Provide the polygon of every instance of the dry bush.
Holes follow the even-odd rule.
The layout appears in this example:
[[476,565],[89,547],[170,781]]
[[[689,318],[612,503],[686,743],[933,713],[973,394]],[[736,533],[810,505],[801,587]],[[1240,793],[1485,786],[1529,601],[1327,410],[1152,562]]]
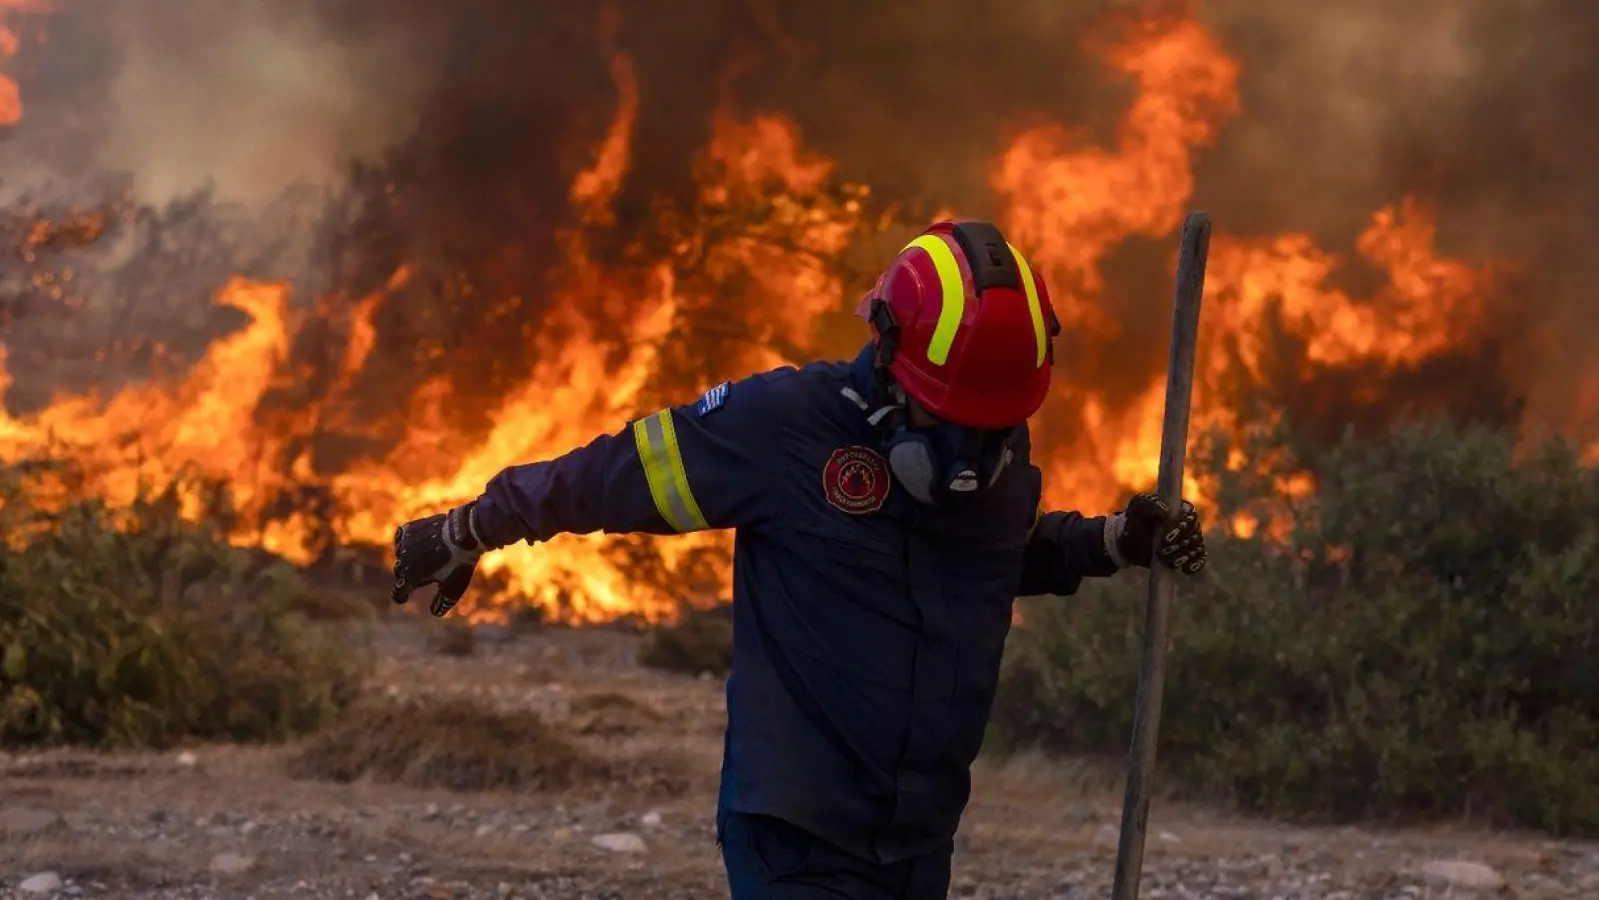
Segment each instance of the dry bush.
[[678,624],[659,627],[651,631],[641,645],[639,658],[642,665],[662,670],[696,675],[706,673],[722,677],[730,671],[732,663],[732,618],[730,604],[710,609],[689,611]]
[[428,630],[427,644],[431,651],[442,655],[456,657],[468,657],[475,654],[477,641],[476,632],[469,620],[462,616],[453,616],[437,623],[437,627]]
[[611,767],[568,742],[530,712],[500,712],[460,702],[365,705],[357,708],[335,726],[320,733],[290,761],[290,772],[297,777],[340,782],[367,781],[421,788],[442,788],[458,791],[559,791],[612,777]]
[[570,725],[573,731],[584,736],[624,736],[638,734],[660,726],[665,719],[658,711],[628,696],[612,691],[578,697],[572,701]]

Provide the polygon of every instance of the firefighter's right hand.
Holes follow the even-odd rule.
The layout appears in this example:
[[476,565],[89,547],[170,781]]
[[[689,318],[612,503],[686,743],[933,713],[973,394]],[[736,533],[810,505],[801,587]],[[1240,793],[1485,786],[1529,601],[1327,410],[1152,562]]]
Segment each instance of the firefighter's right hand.
[[475,509],[476,503],[472,502],[443,513],[412,521],[397,527],[394,539],[394,582],[391,598],[395,604],[405,604],[416,589],[429,584],[438,584],[438,591],[430,605],[430,613],[437,618],[447,615],[464,595],[471,582],[478,561],[486,547],[478,535]]

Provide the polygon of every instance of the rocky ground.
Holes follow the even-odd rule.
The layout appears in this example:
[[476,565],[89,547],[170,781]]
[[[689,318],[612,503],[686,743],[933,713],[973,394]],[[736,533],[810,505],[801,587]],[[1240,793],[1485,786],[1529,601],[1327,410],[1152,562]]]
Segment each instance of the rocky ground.
[[[437,624],[406,621],[382,626],[380,691],[398,699],[471,698],[511,715],[535,712],[583,755],[546,788],[465,792],[362,781],[338,783],[308,777],[302,748],[197,747],[165,754],[102,756],[66,753],[0,758],[0,890],[21,897],[212,898],[568,898],[574,900],[725,897],[711,823],[723,711],[720,681],[648,672],[634,663],[637,637],[604,630],[481,635],[471,656],[446,655],[429,644]],[[1156,805],[1142,895],[1146,898],[1304,898],[1599,898],[1599,846],[1454,830],[1299,829],[1168,804]],[[1119,796],[1093,767],[1025,759],[983,765],[957,851],[954,897],[1056,900],[1106,897],[1112,867]],[[359,757],[375,734],[341,736]]]

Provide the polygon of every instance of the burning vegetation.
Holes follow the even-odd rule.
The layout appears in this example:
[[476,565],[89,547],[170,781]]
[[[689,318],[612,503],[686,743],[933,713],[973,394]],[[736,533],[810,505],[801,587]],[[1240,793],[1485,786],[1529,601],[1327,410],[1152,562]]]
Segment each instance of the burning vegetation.
[[[1172,236],[1185,210],[1202,204],[1216,211],[1195,422],[1235,435],[1281,416],[1328,436],[1428,409],[1490,424],[1579,432],[1599,402],[1599,367],[1577,365],[1569,311],[1592,303],[1544,268],[1574,226],[1550,212],[1549,242],[1534,253],[1471,233],[1446,243],[1438,212],[1445,200],[1474,211],[1509,201],[1460,192],[1442,176],[1387,191],[1360,215],[1285,214],[1279,193],[1258,187],[1259,131],[1249,129],[1251,68],[1238,4],[1213,15],[1197,9],[1110,9],[1079,20],[1019,4],[1013,13],[1070,62],[995,65],[1017,90],[996,108],[992,88],[949,72],[952,109],[970,113],[958,136],[931,124],[925,62],[883,76],[912,106],[904,123],[869,116],[885,103],[876,88],[840,105],[837,82],[870,75],[813,38],[794,4],[750,4],[718,26],[689,17],[667,24],[646,4],[440,4],[343,0],[285,5],[332,37],[360,34],[416,63],[395,78],[404,113],[380,117],[394,136],[332,177],[298,177],[266,199],[223,182],[152,199],[149,156],[127,170],[69,153],[45,166],[40,149],[65,136],[125,146],[59,108],[104,89],[108,66],[69,61],[117,37],[87,0],[0,0],[0,217],[0,462],[70,459],[71,480],[52,467],[29,477],[29,501],[48,506],[91,495],[118,509],[172,487],[183,516],[220,522],[233,542],[313,567],[386,545],[397,522],[471,498],[503,466],[555,456],[650,409],[758,369],[853,352],[865,335],[847,311],[897,240],[939,213],[992,216],[1046,273],[1065,329],[1056,386],[1036,425],[1049,502],[1098,512],[1155,479]],[[492,617],[503,603],[533,603],[564,620],[661,619],[722,591],[730,540],[715,533],[660,540],[587,534],[491,555],[482,570],[500,589],[478,593],[472,615]],[[943,48],[964,25],[936,19],[907,42]],[[1279,491],[1308,491],[1310,473],[1283,472]],[[858,19],[865,41],[899,3]],[[1528,126],[1535,148],[1560,142],[1542,120]],[[1229,524],[1247,536],[1261,519],[1242,512]],[[1230,467],[1266,466],[1239,450]],[[197,144],[174,132],[172,157]]]

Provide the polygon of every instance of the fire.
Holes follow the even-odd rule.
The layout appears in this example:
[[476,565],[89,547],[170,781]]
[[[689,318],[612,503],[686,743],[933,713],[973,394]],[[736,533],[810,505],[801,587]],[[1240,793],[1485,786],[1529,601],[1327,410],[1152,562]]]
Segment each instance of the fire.
[[[8,13],[23,14],[45,12],[49,8],[43,0],[0,0],[0,63],[17,53],[19,37],[7,27],[6,18]],[[0,127],[13,125],[20,120],[23,110],[21,95],[17,83],[0,71]]]
[[[1196,153],[1215,139],[1222,122],[1238,111],[1237,66],[1197,21],[1158,18],[1136,23],[1127,41],[1107,49],[1104,61],[1136,83],[1139,93],[1118,124],[1115,149],[1096,148],[1063,125],[1050,125],[1021,133],[999,160],[992,183],[1005,204],[1005,224],[1012,240],[1032,254],[1047,274],[1054,303],[1065,329],[1109,339],[1121,328],[1098,303],[1105,286],[1099,265],[1106,254],[1131,236],[1167,236],[1180,222],[1193,189],[1192,163]],[[1133,408],[1115,413],[1091,390],[1068,379],[1054,393],[1081,409],[1081,431],[1108,442],[1075,455],[1054,457],[1044,466],[1047,496],[1056,504],[1102,505],[1116,502],[1122,484],[1153,485],[1157,471],[1165,384],[1153,382]],[[1195,494],[1198,485],[1189,484],[1186,493]]]
[[[567,191],[571,215],[558,236],[560,268],[523,382],[494,401],[480,433],[461,433],[449,415],[463,388],[438,377],[394,403],[405,427],[388,449],[333,471],[321,471],[301,445],[334,423],[353,433],[376,423],[347,420],[358,377],[381,352],[377,317],[416,277],[411,265],[398,267],[384,288],[354,302],[295,303],[289,284],[235,278],[219,288],[215,301],[248,319],[176,380],[153,380],[112,394],[63,396],[36,413],[9,416],[0,403],[0,462],[66,451],[84,464],[93,493],[116,505],[190,475],[228,485],[238,541],[307,565],[324,554],[328,528],[341,546],[386,545],[399,522],[473,498],[504,466],[555,457],[661,403],[690,400],[672,373],[694,349],[681,346],[685,323],[725,309],[717,291],[736,284],[754,311],[727,317],[750,331],[712,366],[718,379],[803,360],[824,319],[854,305],[840,258],[871,228],[866,186],[842,184],[834,161],[805,147],[798,125],[780,114],[718,111],[694,173],[700,186],[687,222],[667,249],[624,266],[601,252],[636,155],[641,89],[632,59],[615,49],[616,9],[607,7],[599,29],[617,99],[610,125]],[[1137,88],[1107,148],[1061,123],[1018,132],[993,162],[990,183],[1000,203],[1000,224],[1048,276],[1060,318],[1084,353],[1119,336],[1125,324],[1109,312],[1104,260],[1129,238],[1169,239],[1193,199],[1195,161],[1240,111],[1238,66],[1200,22],[1189,18],[1152,16],[1133,24],[1102,51],[1107,68]],[[1215,235],[1212,246],[1193,427],[1241,428],[1228,383],[1266,379],[1263,321],[1271,310],[1305,345],[1308,365],[1364,361],[1393,365],[1420,360],[1477,331],[1495,270],[1437,257],[1433,219],[1419,198],[1403,197],[1376,213],[1354,249],[1387,280],[1374,295],[1360,298],[1332,285],[1348,261],[1301,235]],[[505,598],[535,603],[572,620],[597,621],[632,613],[654,620],[725,591],[727,535],[706,533],[647,542],[591,533],[506,550],[486,558],[482,576]],[[1155,480],[1165,382],[1158,373],[1134,388],[1131,403],[1077,377],[1068,358],[1040,420],[1041,434],[1077,437],[1042,441],[1038,451],[1050,503],[1101,511]],[[264,401],[303,377],[293,357],[293,338],[313,319],[332,320],[341,308],[344,343],[330,391],[287,412]],[[338,513],[326,518],[283,507],[280,499],[309,486],[326,492]],[[14,105],[15,87],[0,79],[0,124]],[[734,227],[722,220],[759,209],[759,223]],[[187,515],[202,516],[204,496],[184,494]],[[1242,513],[1233,528],[1249,534],[1261,523]],[[1311,489],[1295,479],[1279,486],[1291,498]],[[38,9],[26,0],[0,0],[0,9]],[[480,597],[472,615],[493,616],[496,607]],[[9,384],[0,352],[0,401]]]
[[[1135,24],[1131,39],[1108,50],[1105,62],[1134,80],[1140,92],[1119,122],[1114,151],[1084,145],[1060,124],[1033,129],[1018,136],[995,167],[994,187],[1006,203],[1006,224],[1014,240],[1038,257],[1047,272],[1057,310],[1067,328],[1108,341],[1118,336],[1122,324],[1105,314],[1101,263],[1107,253],[1131,237],[1167,237],[1181,221],[1193,192],[1193,161],[1240,109],[1237,88],[1239,69],[1201,24],[1191,19],[1154,17]],[[1407,197],[1376,213],[1356,244],[1360,255],[1385,272],[1389,281],[1374,297],[1359,298],[1327,285],[1345,262],[1299,233],[1262,238],[1220,233],[1212,240],[1191,430],[1216,426],[1238,429],[1224,381],[1238,376],[1222,342],[1242,341],[1242,362],[1256,383],[1270,377],[1259,368],[1261,323],[1269,305],[1278,304],[1289,328],[1308,342],[1307,361],[1322,364],[1374,359],[1390,365],[1416,361],[1457,343],[1480,328],[1481,298],[1491,283],[1491,271],[1436,257],[1431,213],[1417,199]],[[1162,374],[1133,403],[1117,411],[1094,389],[1069,380],[1055,389],[1056,413],[1078,410],[1077,431],[1093,438],[1079,453],[1056,454],[1046,465],[1046,493],[1057,504],[1103,507],[1116,501],[1126,485],[1152,485],[1157,477],[1165,387]],[[1184,494],[1203,499],[1203,488],[1189,475]],[[1253,532],[1254,525],[1239,521],[1238,529]]]

